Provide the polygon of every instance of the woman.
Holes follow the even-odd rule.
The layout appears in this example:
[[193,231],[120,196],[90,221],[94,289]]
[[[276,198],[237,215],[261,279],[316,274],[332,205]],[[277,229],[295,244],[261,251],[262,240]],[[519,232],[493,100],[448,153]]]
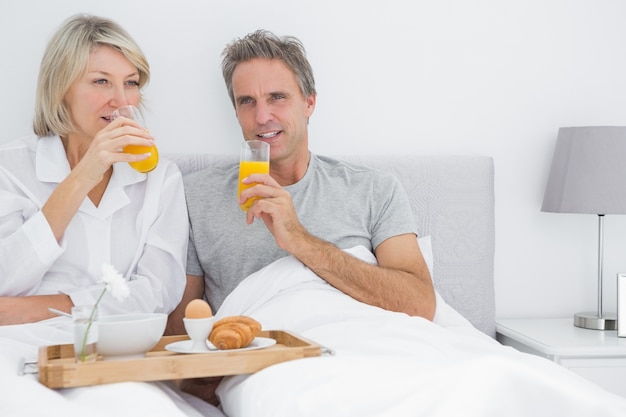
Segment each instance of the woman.
[[186,253],[189,229],[181,175],[174,163],[162,159],[154,171],[142,175],[127,164],[145,159],[149,154],[135,155],[121,151],[127,145],[151,146],[154,142],[152,136],[134,121],[124,118],[111,119],[110,115],[116,108],[126,105],[141,105],[141,90],[149,80],[149,65],[141,50],[125,30],[112,21],[94,16],[77,15],[67,20],[50,40],[41,63],[37,92],[33,136],[24,138],[0,148],[0,324],[13,324],[37,321],[52,317],[48,307],[69,311],[72,305],[93,305],[102,289],[101,270],[103,264],[110,264],[128,279],[131,295],[121,303],[106,293],[100,304],[100,315],[127,312],[171,312],[181,299],[185,283]]

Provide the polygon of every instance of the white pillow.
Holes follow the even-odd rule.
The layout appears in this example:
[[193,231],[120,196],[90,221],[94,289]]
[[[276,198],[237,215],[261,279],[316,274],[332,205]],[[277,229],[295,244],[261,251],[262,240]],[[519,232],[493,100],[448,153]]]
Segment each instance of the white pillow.
[[[447,303],[435,288],[436,304],[436,310],[433,322],[445,327],[458,326],[472,326],[468,320],[450,306]],[[431,235],[419,237],[417,241],[430,273],[432,279],[434,283],[433,269],[434,259],[432,248]]]
[[421,251],[430,273],[431,279],[434,280],[433,276],[434,264],[434,260],[432,248],[431,235],[423,236],[417,239],[419,247]]

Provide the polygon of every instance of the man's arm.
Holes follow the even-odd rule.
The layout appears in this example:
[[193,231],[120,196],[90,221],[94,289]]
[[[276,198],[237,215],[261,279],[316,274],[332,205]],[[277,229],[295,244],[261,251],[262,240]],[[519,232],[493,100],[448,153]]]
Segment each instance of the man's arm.
[[256,219],[261,219],[273,236],[278,246],[294,256],[321,277],[341,291],[360,301],[386,309],[424,317],[432,321],[436,305],[434,289],[430,275],[414,234],[404,234],[387,239],[375,249],[378,265],[371,265],[357,259],[341,250],[334,245],[310,234],[299,221],[290,194],[269,175],[253,174],[247,178],[247,182],[256,182],[261,184],[243,191],[240,196],[240,203],[253,196],[258,196],[262,198],[255,201],[246,214],[246,222],[251,223]]
[[429,272],[414,235],[406,234],[387,239],[376,248],[375,254],[379,265],[371,265],[355,258],[329,243],[309,235],[296,248],[293,255],[333,286],[345,293],[362,302],[393,311],[402,312],[414,316],[420,316],[432,321],[436,306],[434,289]]
[[203,298],[205,285],[203,277],[194,275],[187,275],[187,281],[183,296],[177,307],[170,313],[165,331],[165,335],[176,335],[187,334],[182,320],[185,315],[185,308],[190,301],[194,299]]

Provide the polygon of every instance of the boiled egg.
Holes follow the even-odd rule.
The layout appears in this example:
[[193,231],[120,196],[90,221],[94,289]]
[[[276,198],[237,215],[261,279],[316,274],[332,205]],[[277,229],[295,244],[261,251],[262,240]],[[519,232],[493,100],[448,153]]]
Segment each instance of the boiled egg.
[[205,318],[212,317],[212,311],[210,306],[207,302],[202,299],[194,299],[188,303],[185,309],[185,318]]

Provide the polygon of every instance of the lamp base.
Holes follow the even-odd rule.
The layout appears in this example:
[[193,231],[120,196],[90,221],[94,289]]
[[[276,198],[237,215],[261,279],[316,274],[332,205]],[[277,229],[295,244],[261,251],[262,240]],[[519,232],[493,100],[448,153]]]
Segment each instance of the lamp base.
[[579,313],[575,314],[574,319],[574,326],[587,329],[600,330],[617,330],[617,318],[613,315],[607,314],[600,316],[596,313],[586,312],[584,313]]

